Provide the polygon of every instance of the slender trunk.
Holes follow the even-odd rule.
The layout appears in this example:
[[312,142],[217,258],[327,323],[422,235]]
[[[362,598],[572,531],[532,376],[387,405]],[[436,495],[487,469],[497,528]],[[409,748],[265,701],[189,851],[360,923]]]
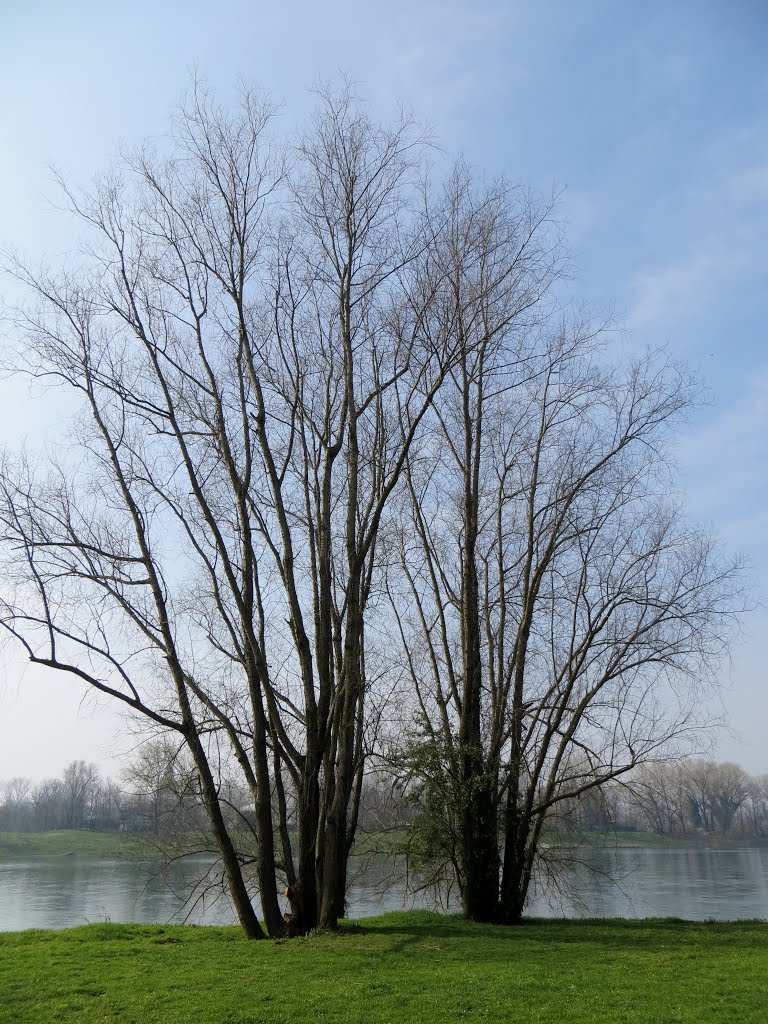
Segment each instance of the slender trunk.
[[259,690],[254,717],[253,756],[256,785],[255,811],[258,839],[256,865],[262,908],[268,933],[272,938],[281,935],[284,930],[284,922],[277,895],[275,871],[275,850],[271,792],[272,781],[269,773],[266,723]]
[[506,923],[514,923],[521,918],[524,900],[521,896],[521,886],[528,827],[521,809],[520,791],[522,766],[521,739],[521,717],[519,705],[521,689],[520,681],[516,680],[514,700],[516,712],[516,724],[512,731],[510,756],[507,770],[508,774],[507,797],[504,818],[504,845],[499,912],[499,919]]
[[345,542],[348,575],[346,589],[346,617],[342,668],[336,699],[341,707],[333,713],[337,718],[336,756],[333,763],[333,796],[330,802],[324,828],[322,865],[323,873],[320,914],[320,927],[334,929],[344,913],[346,886],[348,838],[348,814],[354,779],[355,738],[358,701],[362,686],[362,641],[363,627],[361,591],[362,569],[358,544],[358,520],[359,450],[357,412],[355,393],[355,357],[351,323],[351,278],[354,255],[353,234],[347,233],[346,265],[340,278],[339,307],[343,353],[344,400],[347,411],[347,441],[346,454],[347,484]]
[[344,916],[344,898],[346,883],[346,803],[340,796],[341,791],[338,787],[326,823],[323,846],[323,875],[320,912],[320,928],[333,929],[337,927],[339,918]]
[[464,685],[459,733],[461,785],[461,832],[460,849],[464,882],[463,911],[471,920],[487,922],[495,918],[497,909],[499,873],[498,832],[493,788],[490,783],[482,747],[481,718],[482,669],[480,647],[477,578],[474,560],[474,544],[465,553],[465,578],[462,614],[464,666]]
[[246,937],[251,940],[266,938],[252,905],[243,877],[241,865],[224,820],[214,780],[206,756],[199,738],[196,733],[186,736],[200,778],[201,794],[217,845],[220,852],[231,899],[240,924]]

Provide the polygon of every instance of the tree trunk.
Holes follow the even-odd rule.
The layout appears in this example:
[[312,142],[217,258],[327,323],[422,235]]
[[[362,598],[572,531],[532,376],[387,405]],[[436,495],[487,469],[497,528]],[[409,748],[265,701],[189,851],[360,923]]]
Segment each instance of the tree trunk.
[[298,887],[297,899],[301,909],[302,931],[307,932],[317,928],[319,919],[319,902],[317,860],[317,832],[319,820],[319,789],[317,759],[316,753],[313,749],[306,757],[298,810],[299,821],[298,880]]
[[246,937],[252,940],[266,938],[252,905],[242,873],[242,868],[222,814],[215,783],[199,738],[196,733],[188,738],[188,743],[199,774],[202,798],[220,852],[231,899],[240,924]]
[[265,718],[259,690],[255,690],[258,696],[254,710],[253,756],[256,785],[255,813],[258,832],[256,867],[263,914],[269,936],[274,938],[284,934],[285,924],[278,900],[275,870],[274,826],[272,817],[271,780],[269,769]]
[[464,913],[470,920],[487,923],[496,920],[498,911],[500,859],[498,849],[498,832],[492,792],[486,786],[475,792],[465,805],[462,826],[462,868],[464,879],[462,899]]
[[343,917],[346,885],[347,839],[347,817],[353,777],[353,746],[356,699],[351,701],[349,693],[345,693],[343,716],[340,726],[334,795],[325,825],[323,848],[323,877],[320,912],[320,928],[336,929],[339,917]]
[[480,411],[472,408],[470,386],[465,376],[464,387],[465,468],[464,473],[464,543],[462,577],[461,614],[463,681],[459,737],[459,761],[461,776],[461,826],[460,845],[461,867],[464,880],[463,911],[471,920],[485,922],[493,921],[497,915],[499,876],[498,826],[494,792],[484,754],[481,724],[481,709],[483,681],[479,587],[476,559],[476,544],[479,531],[478,512],[478,447],[481,428]]
[[498,922],[506,924],[520,924],[524,907],[527,887],[524,883],[525,871],[525,841],[518,812],[508,810],[507,817],[500,900],[498,910]]
[[344,915],[348,840],[348,814],[354,778],[355,730],[357,719],[357,708],[362,684],[360,651],[361,645],[362,620],[357,599],[358,588],[356,580],[349,603],[344,655],[345,673],[339,697],[343,697],[338,736],[338,745],[334,768],[335,780],[333,796],[325,826],[323,862],[323,883],[320,914],[320,927],[336,929],[338,919]]

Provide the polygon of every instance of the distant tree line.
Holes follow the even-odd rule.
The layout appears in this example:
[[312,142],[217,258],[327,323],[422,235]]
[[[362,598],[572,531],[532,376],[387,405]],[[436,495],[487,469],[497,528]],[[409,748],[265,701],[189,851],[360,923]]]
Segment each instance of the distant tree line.
[[560,810],[560,826],[589,832],[613,829],[617,831],[649,831],[664,835],[686,836],[715,835],[749,838],[768,838],[768,774],[751,775],[734,763],[700,759],[685,759],[678,762],[650,764],[640,767],[626,783],[611,785],[588,793]]
[[[197,852],[206,847],[214,851],[197,773],[188,753],[171,742],[162,739],[143,743],[124,772],[122,782],[103,777],[96,764],[80,760],[70,762],[59,777],[47,778],[36,783],[28,777],[16,776],[0,782],[0,832],[44,832],[68,829],[86,829],[99,832],[125,832],[162,841],[164,850],[170,845],[174,853]],[[361,797],[360,828],[372,834],[407,828],[409,819],[405,801],[379,780],[364,785]],[[248,788],[226,778],[221,784],[219,795],[229,826],[256,841],[255,820],[250,808]],[[287,799],[292,805],[295,794],[288,792]]]
[[[123,783],[103,777],[95,764],[79,760],[70,762],[59,777],[45,779],[37,783],[21,775],[0,783],[0,832],[42,832],[63,829],[86,829],[103,832],[121,831],[158,838],[185,837],[199,849],[199,839],[208,834],[207,820],[194,767],[186,756],[162,740],[144,745],[126,771]],[[688,836],[717,835],[750,839],[768,838],[768,774],[751,775],[734,763],[700,759],[686,759],[678,762],[643,765],[624,783],[598,787],[572,800],[565,800],[550,817],[547,831],[579,833],[622,831],[649,831],[664,835]],[[405,794],[382,777],[367,779],[361,795],[360,831],[370,834],[423,829],[425,813],[421,792]],[[230,781],[219,795],[233,827],[244,833],[255,832],[246,789]]]
[[100,831],[114,831],[121,827],[124,802],[124,793],[116,782],[103,778],[96,765],[82,760],[74,760],[65,767],[60,777],[44,779],[36,784],[28,778],[17,776],[0,784],[0,830],[14,832],[41,832],[59,829],[74,829],[87,828]]
[[154,775],[148,768],[148,751],[142,751],[128,771],[123,784],[103,776],[95,764],[79,760],[70,761],[59,777],[48,778],[35,783],[29,778],[18,776],[0,783],[0,832],[44,832],[66,829],[85,829],[101,832],[158,833],[183,828],[187,830],[200,825],[199,799],[191,779],[183,777],[179,770],[155,771]]

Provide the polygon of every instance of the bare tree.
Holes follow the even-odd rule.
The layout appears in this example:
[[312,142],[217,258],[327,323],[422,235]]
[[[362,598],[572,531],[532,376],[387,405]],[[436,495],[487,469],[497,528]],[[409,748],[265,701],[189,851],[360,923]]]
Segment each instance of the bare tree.
[[[541,288],[551,281],[553,263],[504,243],[511,237],[528,237],[523,229],[497,228],[493,198],[466,188],[454,191],[454,295],[442,312],[452,332],[475,339],[436,401],[432,442],[411,453],[407,473],[409,498],[401,526],[400,570],[389,575],[393,615],[415,693],[420,740],[403,745],[394,754],[406,785],[415,787],[432,855],[443,858],[457,877],[465,912],[476,920],[517,921],[522,914],[545,824],[581,795],[614,780],[695,732],[709,672],[723,651],[732,614],[739,607],[739,566],[721,558],[713,539],[691,527],[671,500],[665,453],[671,430],[691,401],[693,385],[685,371],[650,355],[625,369],[611,365],[601,347],[601,330],[586,317],[556,321],[551,307],[541,307]],[[467,276],[464,246],[477,250],[476,276]],[[494,281],[514,283],[497,298]]]
[[[62,454],[45,468],[22,456],[5,460],[0,477],[2,535],[15,592],[3,601],[2,622],[33,662],[73,676],[120,701],[155,727],[174,732],[189,754],[236,911],[248,937],[262,936],[242,867],[253,859],[267,932],[279,936],[285,929],[278,893],[287,882],[294,893],[292,931],[334,926],[344,907],[346,864],[355,831],[366,756],[381,717],[387,687],[366,661],[366,610],[375,582],[381,522],[415,436],[460,346],[430,313],[442,286],[440,204],[423,183],[423,141],[407,114],[390,127],[376,125],[348,88],[322,91],[316,116],[294,147],[278,146],[270,135],[270,103],[246,91],[238,114],[226,113],[199,87],[175,122],[174,151],[166,158],[144,148],[87,194],[64,187],[71,207],[92,238],[78,269],[34,272],[12,258],[9,267],[38,300],[17,316],[20,345],[28,373],[71,390],[82,402],[77,460]],[[236,774],[251,798],[256,850],[244,854],[224,796],[224,783]]]
[[34,808],[36,829],[43,831],[48,831],[61,827],[62,817],[63,789],[61,780],[57,778],[43,780],[35,786],[32,795],[32,802]]
[[752,835],[756,837],[763,837],[768,835],[768,775],[765,774],[752,778],[749,793],[751,826]]
[[684,834],[688,832],[690,827],[689,805],[685,785],[685,762],[652,762],[641,766],[632,779],[632,793],[651,829],[660,834],[678,832]]
[[133,809],[132,817],[136,831],[148,831],[154,835],[173,834],[190,827],[184,810],[191,797],[196,804],[199,796],[196,771],[184,743],[171,735],[165,734],[141,744],[131,758],[123,774]]
[[[602,364],[589,321],[559,324],[550,291],[564,264],[551,202],[500,181],[478,190],[462,166],[436,191],[425,170],[424,136],[406,112],[388,127],[377,124],[348,88],[320,91],[316,115],[290,146],[274,140],[270,102],[245,90],[237,113],[226,112],[199,86],[176,119],[167,155],[144,147],[85,193],[62,185],[71,210],[88,235],[79,265],[35,271],[11,255],[4,261],[33,297],[16,318],[19,363],[37,380],[64,388],[81,401],[75,443],[43,459],[6,455],[0,468],[0,522],[7,584],[0,623],[34,663],[71,676],[113,698],[168,737],[177,757],[191,761],[193,787],[245,935],[264,936],[252,902],[257,890],[269,936],[334,926],[344,909],[347,870],[370,756],[392,732],[393,696],[402,707],[404,678],[417,695],[430,768],[425,781],[452,811],[443,822],[470,915],[515,920],[522,909],[544,820],[556,805],[622,774],[692,722],[681,678],[715,656],[733,577],[706,539],[682,526],[677,511],[649,496],[667,427],[688,402],[685,376],[646,360],[623,377]],[[389,592],[402,649],[386,644],[385,593]],[[285,922],[279,892],[291,888],[290,922]]]
[[65,767],[61,779],[62,825],[70,829],[87,827],[91,821],[101,786],[101,778],[97,765],[81,760],[74,760]]
[[730,762],[718,764],[716,775],[716,800],[718,824],[721,831],[726,834],[733,830],[736,825],[737,815],[742,812],[750,793],[750,779],[747,773],[739,766]]
[[737,765],[729,762],[719,763],[706,759],[692,759],[683,764],[681,774],[681,788],[686,800],[692,828],[707,832],[721,831],[725,834],[732,830],[737,815],[750,795],[750,777]]
[[31,780],[25,777],[15,776],[0,785],[0,821],[4,830],[11,831],[21,831],[28,829],[28,811],[31,805],[33,785]]

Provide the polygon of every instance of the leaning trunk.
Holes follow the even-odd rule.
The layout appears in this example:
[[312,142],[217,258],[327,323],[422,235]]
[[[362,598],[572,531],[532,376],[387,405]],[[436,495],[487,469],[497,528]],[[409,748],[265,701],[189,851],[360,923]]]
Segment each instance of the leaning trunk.
[[251,939],[261,939],[265,936],[252,905],[243,876],[240,862],[225,823],[219,801],[215,782],[211,773],[199,736],[195,733],[187,737],[188,743],[199,774],[202,798],[221,857],[225,875],[232,903],[246,938]]

